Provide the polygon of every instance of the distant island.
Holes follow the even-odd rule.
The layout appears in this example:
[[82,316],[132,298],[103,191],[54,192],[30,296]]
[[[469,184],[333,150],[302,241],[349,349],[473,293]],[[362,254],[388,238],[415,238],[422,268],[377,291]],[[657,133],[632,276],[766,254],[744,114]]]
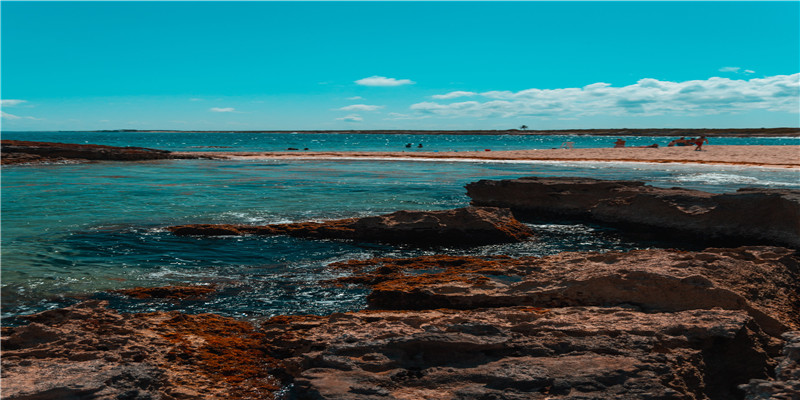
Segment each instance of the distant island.
[[631,129],[626,128],[616,129],[579,129],[557,130],[524,130],[520,129],[498,130],[278,130],[232,131],[214,130],[206,131],[184,130],[140,130],[130,129],[108,130],[95,130],[90,132],[154,133],[203,132],[230,133],[287,133],[310,134],[413,134],[440,135],[576,135],[599,136],[697,136],[701,135],[710,136],[744,137],[761,136],[784,137],[791,137],[800,136],[800,127],[781,127],[779,128],[695,129],[663,128]]

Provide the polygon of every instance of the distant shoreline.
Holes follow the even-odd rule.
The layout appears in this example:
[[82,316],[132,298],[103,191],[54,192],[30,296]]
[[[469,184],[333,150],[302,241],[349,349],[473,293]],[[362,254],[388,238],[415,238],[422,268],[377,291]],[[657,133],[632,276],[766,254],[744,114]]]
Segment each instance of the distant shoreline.
[[730,137],[800,137],[800,127],[781,127],[777,128],[685,129],[676,128],[616,129],[578,129],[556,130],[522,130],[518,129],[500,130],[243,130],[136,130],[128,129],[106,130],[68,131],[54,131],[58,132],[92,132],[125,133],[187,133],[191,132],[208,133],[277,133],[284,134],[288,133],[307,134],[393,134],[452,135],[526,135],[535,136],[558,135],[601,136],[646,136],[661,137],[684,136],[698,136],[703,135],[711,137],[719,136]]

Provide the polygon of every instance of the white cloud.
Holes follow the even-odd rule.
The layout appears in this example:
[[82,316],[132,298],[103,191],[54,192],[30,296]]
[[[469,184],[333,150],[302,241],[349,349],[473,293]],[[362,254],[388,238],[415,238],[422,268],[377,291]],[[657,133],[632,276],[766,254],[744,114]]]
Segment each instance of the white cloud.
[[742,68],[738,67],[723,67],[718,70],[721,72],[731,72],[735,73],[739,71]]
[[21,117],[11,114],[1,111],[0,112],[0,116],[3,118],[10,119],[14,120],[21,119]]
[[416,83],[408,79],[400,79],[390,78],[379,76],[373,76],[354,81],[357,85],[370,86],[387,87],[413,84]]
[[235,110],[235,108],[230,107],[222,108],[216,107],[212,107],[214,108],[210,108],[210,111],[215,112],[234,112]]
[[363,118],[358,115],[349,115],[347,116],[335,119],[337,120],[349,122],[359,122],[363,121]]
[[12,99],[3,99],[5,100],[0,100],[0,106],[7,107],[15,106],[26,102],[26,100]]
[[189,101],[194,101],[192,102],[199,101],[203,101],[203,99],[201,98],[190,98]]
[[339,110],[348,111],[374,111],[383,108],[384,106],[373,105],[359,104],[355,104],[353,105],[347,106],[340,108],[339,109]]
[[24,119],[35,120],[42,120],[39,118],[37,118],[29,116],[19,116],[0,111],[0,117],[7,119],[14,120]]
[[384,118],[384,120],[412,120],[429,118],[432,116],[428,115],[415,115],[390,112],[387,118]]
[[747,69],[748,70],[744,70],[743,73],[750,74],[756,73],[755,72],[755,71]]
[[441,95],[433,95],[432,98],[437,99],[449,99],[461,97],[465,97],[477,95],[477,93],[476,92],[464,91],[454,91],[449,93]]
[[517,92],[505,91],[491,91],[480,93],[485,101],[468,101],[451,103],[433,102],[423,102],[411,105],[410,109],[420,114],[448,117],[504,117],[525,116],[566,118],[591,115],[699,115],[735,113],[756,109],[797,113],[800,108],[800,73],[791,75],[780,75],[758,79],[742,80],[714,77],[704,80],[673,82],[647,78],[629,86],[616,87],[600,82],[579,88],[529,89]]
[[347,100],[363,100],[363,97],[359,96],[355,96],[351,97],[348,97]]

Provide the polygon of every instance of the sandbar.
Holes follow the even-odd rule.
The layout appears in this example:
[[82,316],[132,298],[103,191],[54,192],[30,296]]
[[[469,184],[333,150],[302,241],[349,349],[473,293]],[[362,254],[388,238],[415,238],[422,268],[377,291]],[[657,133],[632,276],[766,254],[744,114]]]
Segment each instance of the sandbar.
[[226,152],[195,152],[175,153],[220,159],[241,160],[271,160],[275,159],[366,160],[426,160],[501,161],[509,160],[524,161],[560,161],[615,162],[672,163],[751,166],[800,169],[800,146],[794,145],[769,146],[765,145],[707,145],[700,151],[695,151],[694,146],[649,148],[589,148],[489,151],[439,152],[432,151],[360,152],[312,151]]

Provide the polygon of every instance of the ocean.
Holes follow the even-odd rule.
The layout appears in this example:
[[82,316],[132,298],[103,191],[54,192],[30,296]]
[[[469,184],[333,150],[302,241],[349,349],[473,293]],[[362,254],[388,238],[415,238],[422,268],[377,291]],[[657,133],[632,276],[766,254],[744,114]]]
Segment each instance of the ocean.
[[[605,179],[633,179],[664,187],[677,186],[720,193],[744,187],[789,188],[800,189],[800,171],[751,167],[571,162],[304,161],[167,160],[129,163],[118,162],[2,167],[2,314],[5,324],[15,324],[15,316],[68,305],[86,298],[105,299],[122,312],[177,310],[191,313],[208,312],[245,319],[256,319],[281,314],[325,314],[364,308],[366,291],[355,287],[329,287],[318,282],[339,276],[325,267],[335,261],[376,257],[404,257],[430,254],[540,256],[566,251],[603,251],[658,247],[666,244],[639,240],[612,229],[580,224],[535,224],[536,239],[527,242],[471,248],[442,248],[426,249],[332,240],[314,240],[285,237],[177,237],[163,230],[165,226],[194,223],[232,223],[259,224],[332,219],[381,214],[403,209],[434,210],[466,206],[469,202],[463,185],[481,179],[503,179],[527,176],[578,176]],[[427,150],[513,149],[557,147],[566,137],[487,136],[477,137],[370,135],[215,134],[201,133],[146,134],[80,132],[62,133],[3,133],[3,139],[14,139],[139,146],[175,150],[208,150],[206,146],[228,146],[220,150],[280,150],[289,147],[309,147],[315,150],[392,150],[407,143],[424,143]],[[153,301],[128,299],[106,291],[139,286],[158,286],[172,284],[214,284],[219,291],[206,301]],[[727,138],[734,144],[798,144],[798,138]],[[570,137],[577,147],[608,147],[609,137]],[[667,138],[626,138],[633,143],[667,142]]]

